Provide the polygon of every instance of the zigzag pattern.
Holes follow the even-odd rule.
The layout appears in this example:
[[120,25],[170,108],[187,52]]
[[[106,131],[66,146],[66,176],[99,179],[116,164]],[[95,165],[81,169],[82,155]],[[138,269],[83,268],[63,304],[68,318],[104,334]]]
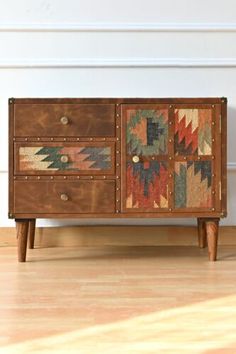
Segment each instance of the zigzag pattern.
[[212,117],[212,113],[210,109],[175,109],[175,155],[211,155],[212,147],[212,136],[211,127]]
[[92,163],[90,167],[90,169],[102,170],[106,170],[110,168],[111,166],[111,152],[109,147],[103,148],[85,147],[85,148],[81,150],[79,154],[83,155],[88,157],[85,157],[84,161],[89,161]]
[[168,208],[168,177],[167,162],[150,161],[152,162],[141,162],[134,164],[131,162],[127,162],[127,190],[126,207],[129,208]]
[[189,161],[187,162],[175,162],[175,178],[174,182],[175,194],[175,208],[189,208],[193,207],[202,208],[212,208],[212,190],[211,186],[212,182],[212,165],[211,161]]
[[40,161],[44,162],[48,162],[50,163],[47,169],[61,170],[65,170],[68,169],[71,163],[65,163],[61,162],[61,158],[63,154],[60,153],[63,147],[43,147],[35,154],[38,155],[43,155],[43,159]]
[[177,111],[179,110],[176,110],[175,115],[175,151],[177,155],[185,154],[189,155],[190,154],[197,154],[198,142],[198,128],[196,128],[192,120],[191,119],[187,119],[186,114],[186,112],[183,116],[181,113],[184,113],[183,110]]
[[187,169],[189,169],[193,164],[194,168],[194,175],[197,175],[200,171],[201,181],[201,182],[207,179],[207,187],[209,188],[211,185],[212,174],[211,169],[211,162],[209,161],[188,161],[187,164]]
[[[92,146],[88,147],[73,147],[51,146],[45,146],[43,147],[20,147],[19,152],[19,159],[20,171],[28,171],[32,170],[43,171],[56,170],[54,171],[67,170],[79,171],[94,170],[107,170],[111,168],[111,147],[96,147]],[[63,162],[62,156],[66,156],[67,160]]]

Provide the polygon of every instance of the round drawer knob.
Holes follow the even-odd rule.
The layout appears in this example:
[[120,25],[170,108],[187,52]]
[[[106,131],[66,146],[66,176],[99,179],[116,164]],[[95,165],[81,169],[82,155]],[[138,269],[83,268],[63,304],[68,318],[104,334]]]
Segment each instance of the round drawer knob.
[[68,201],[69,198],[67,194],[61,194],[61,196],[60,197],[62,201]]
[[63,116],[63,118],[62,116],[60,120],[63,125],[67,125],[69,123],[69,119],[65,116]]
[[62,163],[67,163],[68,161],[69,160],[67,155],[62,155],[60,159]]
[[135,163],[138,163],[140,159],[139,160],[139,156],[136,155],[132,157],[132,161]]

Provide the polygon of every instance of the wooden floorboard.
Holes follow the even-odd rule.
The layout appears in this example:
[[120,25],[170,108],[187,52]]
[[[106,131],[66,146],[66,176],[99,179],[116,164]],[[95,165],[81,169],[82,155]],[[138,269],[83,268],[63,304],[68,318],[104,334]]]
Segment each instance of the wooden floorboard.
[[207,250],[191,246],[131,247],[131,246],[60,248],[38,248],[34,250],[28,250],[28,262],[17,264],[15,247],[0,247],[0,353],[6,354],[11,353],[23,354],[34,353],[124,354],[149,353],[204,353],[209,354],[236,353],[236,246],[220,246],[218,260],[214,263],[208,262]]

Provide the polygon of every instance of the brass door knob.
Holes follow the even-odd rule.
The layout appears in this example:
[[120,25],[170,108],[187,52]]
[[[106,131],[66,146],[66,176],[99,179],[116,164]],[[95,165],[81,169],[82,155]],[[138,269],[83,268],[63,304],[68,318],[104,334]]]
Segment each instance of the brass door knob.
[[135,163],[138,163],[140,159],[139,160],[139,156],[135,155],[132,157],[132,161]]
[[67,194],[61,194],[61,196],[60,197],[62,201],[68,201],[69,198]]
[[60,120],[63,125],[67,125],[69,123],[69,119],[65,116],[63,116],[63,118],[62,116]]
[[62,155],[60,159],[62,163],[67,163],[69,159],[67,155]]

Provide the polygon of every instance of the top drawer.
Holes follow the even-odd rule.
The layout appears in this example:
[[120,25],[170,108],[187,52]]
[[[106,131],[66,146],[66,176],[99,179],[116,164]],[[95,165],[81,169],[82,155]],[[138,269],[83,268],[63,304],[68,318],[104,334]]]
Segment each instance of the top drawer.
[[32,137],[37,136],[46,137],[51,136],[55,137],[68,136],[77,136],[86,137],[90,136],[95,137],[115,137],[115,104],[83,104],[14,104],[14,135],[18,137]]

